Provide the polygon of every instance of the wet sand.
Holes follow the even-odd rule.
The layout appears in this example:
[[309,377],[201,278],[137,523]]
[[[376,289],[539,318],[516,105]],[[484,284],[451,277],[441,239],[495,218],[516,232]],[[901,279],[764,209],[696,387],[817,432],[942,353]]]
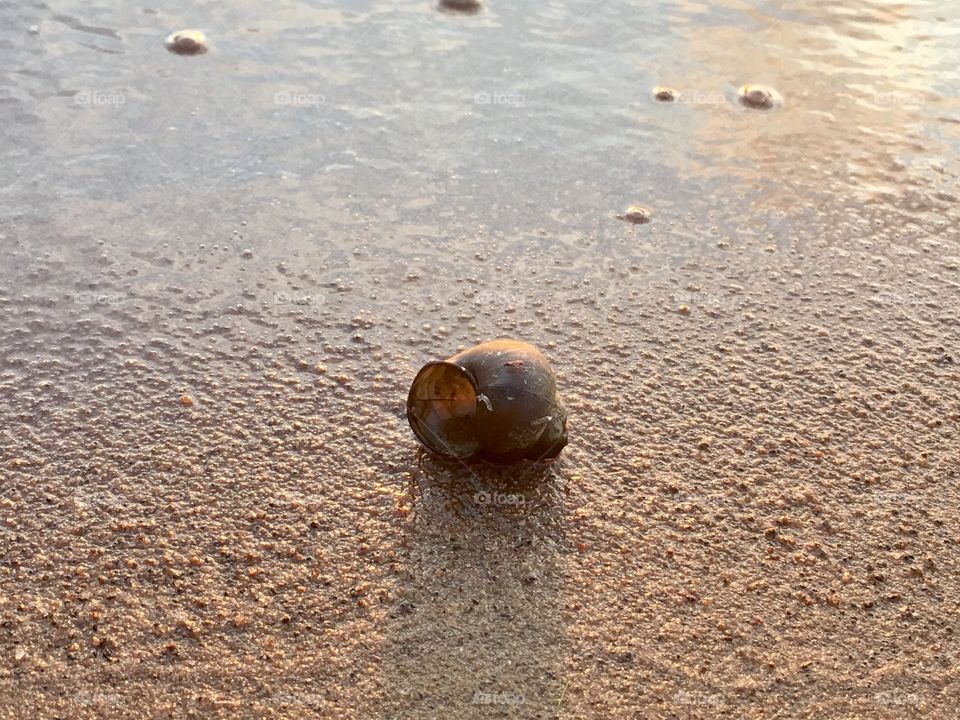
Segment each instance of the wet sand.
[[[19,164],[5,195],[0,268],[0,717],[661,718],[952,718],[960,711],[959,642],[960,238],[955,157],[951,99],[878,107],[857,98],[849,123],[816,122],[831,104],[817,80],[856,95],[864,78],[891,93],[876,65],[837,64],[829,82],[809,65],[735,67],[748,32],[731,21],[718,46],[697,23],[681,32],[686,84],[663,70],[656,80],[681,89],[713,87],[726,68],[733,91],[745,81],[771,83],[785,98],[776,115],[706,103],[656,105],[640,90],[633,122],[659,141],[654,149],[626,138],[655,172],[615,163],[625,138],[599,139],[580,167],[548,172],[546,153],[530,150],[531,168],[500,158],[454,178],[405,153],[416,141],[377,130],[409,127],[402,111],[365,115],[365,83],[351,106],[362,160],[279,173],[314,137],[299,120],[262,140],[272,151],[218,178],[234,146],[213,139],[202,164],[174,164],[161,143],[151,146],[183,176],[110,164],[139,144],[112,147],[94,126],[122,129],[117,117],[102,114],[53,161]],[[422,363],[503,335],[532,341],[552,359],[570,418],[570,445],[553,465],[504,468],[443,463],[420,453],[403,416],[408,384]],[[803,59],[821,57],[814,24],[773,14],[750,16]],[[404,11],[391,32],[409,31],[399,59],[409,60],[428,9]],[[870,45],[863,21],[830,9],[831,33]],[[594,30],[559,21],[549,47],[595,43]],[[652,209],[654,222],[636,227],[614,217],[634,201]],[[55,131],[58,109],[38,106],[49,126],[18,125],[27,141]],[[591,110],[571,102],[564,121],[592,136]],[[232,41],[209,31],[214,49],[198,61],[217,69]],[[475,28],[457,24],[438,46],[463,50]],[[525,88],[530,119],[561,112]],[[479,136],[489,138],[520,121],[500,114]],[[476,27],[510,26],[488,3]],[[560,10],[548,8],[529,22],[543,34]],[[912,84],[929,57],[896,70]],[[485,156],[479,140],[463,140],[465,158]],[[573,160],[578,143],[559,143],[556,158]],[[917,21],[883,17],[875,32]],[[455,117],[433,128],[461,138]],[[141,131],[132,92],[127,122]],[[201,23],[165,16],[166,29]],[[366,78],[363,62],[342,70]],[[94,149],[103,165],[80,164]],[[403,162],[420,173],[406,183]]]
[[[872,247],[822,265],[827,249],[807,256],[731,243],[718,262],[678,270],[678,281],[701,287],[684,314],[671,299],[635,303],[565,286],[570,302],[533,325],[484,312],[474,321],[452,321],[449,332],[421,328],[423,305],[346,322],[339,344],[320,339],[326,325],[273,317],[162,308],[144,299],[82,309],[66,321],[52,293],[4,297],[4,431],[3,704],[7,716],[119,717],[149,706],[156,714],[390,717],[841,716],[895,717],[915,705],[932,717],[947,717],[956,700],[958,366],[955,280],[944,241],[927,238],[906,272],[892,265],[867,272]],[[474,340],[481,324],[491,334],[527,336],[546,348],[557,364],[571,417],[571,445],[549,470],[446,466],[421,458],[402,416],[406,385],[421,362]],[[913,275],[916,302],[895,304],[876,288]],[[70,262],[28,261],[17,267],[26,277],[63,272]],[[478,504],[476,492],[505,492],[503,505]],[[138,261],[117,260],[109,274],[127,278]]]

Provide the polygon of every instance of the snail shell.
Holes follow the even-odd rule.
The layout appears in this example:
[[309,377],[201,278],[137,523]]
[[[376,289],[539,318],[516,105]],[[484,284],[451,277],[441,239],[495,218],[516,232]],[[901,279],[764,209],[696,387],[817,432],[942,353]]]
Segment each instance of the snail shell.
[[616,216],[618,219],[635,224],[645,224],[651,222],[652,218],[652,213],[647,209],[638,205],[630,205],[623,213]]
[[741,104],[746,107],[755,109],[768,110],[778,106],[782,103],[782,98],[776,90],[767,86],[747,84],[741,87],[738,91],[738,97]]
[[199,30],[182,30],[170,34],[164,41],[165,47],[172,53],[184,55],[192,55],[201,54],[207,52],[208,46],[207,40],[204,34]]
[[483,459],[498,463],[511,463],[523,460],[548,460],[557,457],[567,443],[565,410],[557,394],[555,376],[545,356],[530,344],[512,340],[496,340],[480,344],[442,361],[429,362],[419,371],[411,386],[407,401],[407,418],[417,438],[428,450],[445,457],[463,460]]
[[659,102],[674,102],[680,100],[681,94],[676,90],[666,86],[655,86],[652,91],[652,95],[655,100]]

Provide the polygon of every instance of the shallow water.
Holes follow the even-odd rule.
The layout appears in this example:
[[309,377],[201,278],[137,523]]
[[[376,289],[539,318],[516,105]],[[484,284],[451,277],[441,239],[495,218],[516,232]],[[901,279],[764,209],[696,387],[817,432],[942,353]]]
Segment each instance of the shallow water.
[[[0,6],[2,151],[0,169],[0,449],[4,556],[0,614],[0,707],[113,716],[145,703],[159,711],[229,714],[247,707],[291,716],[504,717],[750,716],[778,712],[902,717],[906,707],[956,710],[957,454],[960,269],[956,161],[960,135],[960,11],[949,2],[489,3],[475,16],[441,12],[432,3],[167,3],[164,8],[75,1]],[[498,335],[532,340],[554,359],[571,417],[571,445],[553,468],[453,468],[420,458],[402,412],[408,384],[422,363]],[[165,52],[163,37],[188,26],[205,30],[211,51],[191,58]],[[769,112],[741,107],[736,90],[747,82],[772,86],[784,101]],[[654,222],[636,227],[615,217],[635,202],[651,210]],[[650,93],[659,84],[680,90],[682,102],[656,103]]]

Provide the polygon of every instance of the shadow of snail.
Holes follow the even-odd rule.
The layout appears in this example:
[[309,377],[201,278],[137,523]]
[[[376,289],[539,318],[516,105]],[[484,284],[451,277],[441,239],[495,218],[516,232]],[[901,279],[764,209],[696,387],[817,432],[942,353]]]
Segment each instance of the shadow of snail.
[[555,459],[567,443],[566,425],[567,415],[557,393],[555,375],[546,357],[531,344],[506,339],[485,342],[442,361],[429,362],[417,374],[410,389],[407,401],[407,418],[415,435],[427,450],[445,458],[462,461],[484,460],[497,464],[510,464],[522,461],[547,461]]

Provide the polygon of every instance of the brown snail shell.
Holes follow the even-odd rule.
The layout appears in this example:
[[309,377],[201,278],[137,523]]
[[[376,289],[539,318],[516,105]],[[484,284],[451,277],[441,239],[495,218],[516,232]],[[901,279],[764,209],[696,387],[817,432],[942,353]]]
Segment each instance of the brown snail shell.
[[407,418],[416,437],[428,450],[445,457],[463,460],[482,459],[498,463],[511,463],[523,460],[554,460],[567,443],[566,428],[566,413],[556,391],[556,379],[546,357],[531,344],[512,340],[495,340],[480,344],[442,361],[429,362],[419,371],[411,386],[407,401]]

